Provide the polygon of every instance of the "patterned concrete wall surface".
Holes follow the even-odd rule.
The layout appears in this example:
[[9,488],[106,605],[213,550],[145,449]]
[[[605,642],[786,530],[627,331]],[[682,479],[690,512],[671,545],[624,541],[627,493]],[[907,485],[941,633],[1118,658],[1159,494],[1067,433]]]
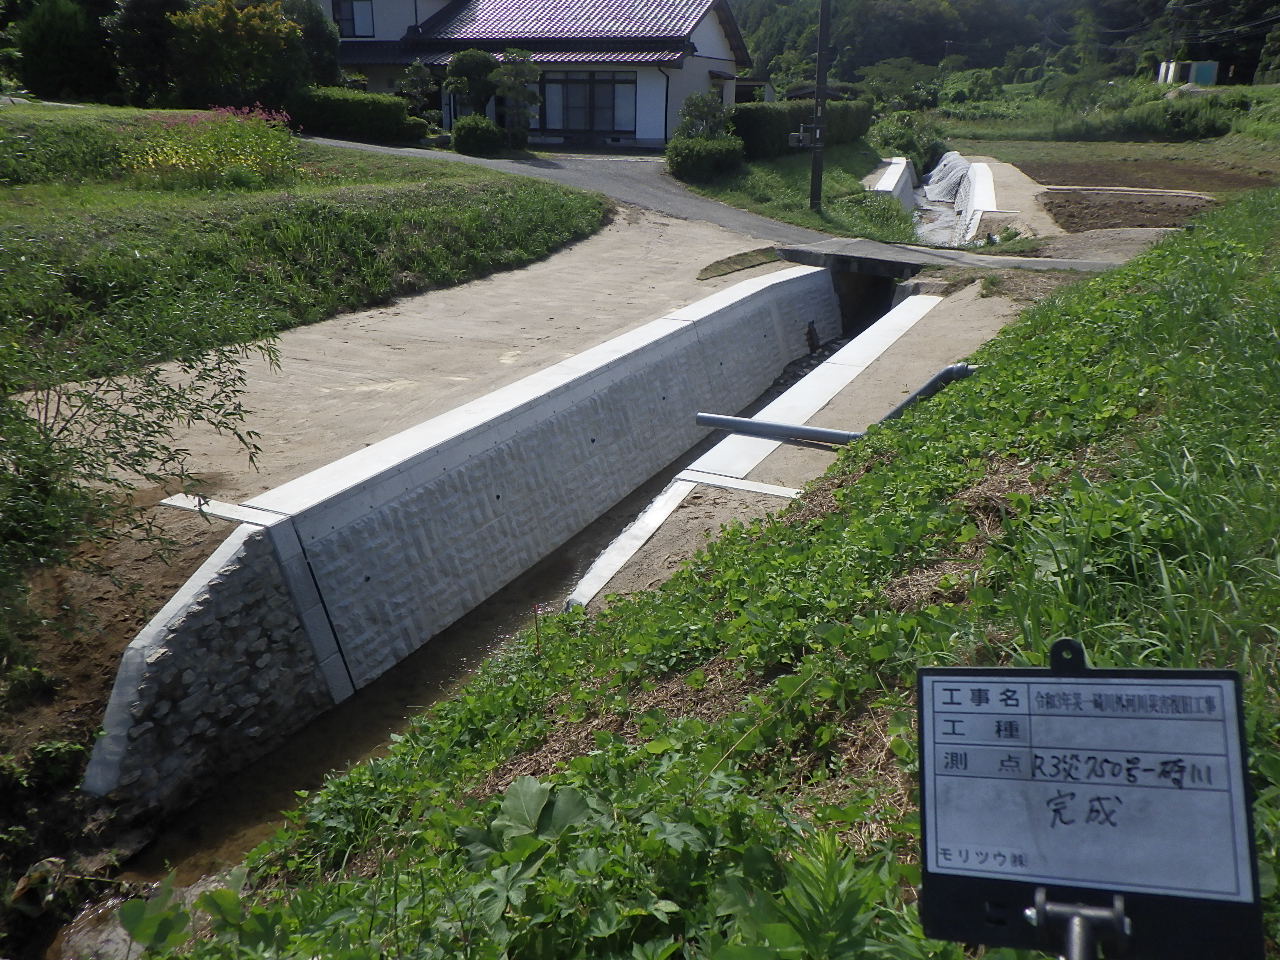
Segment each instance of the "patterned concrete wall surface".
[[808,352],[811,337],[829,341],[840,333],[840,311],[828,272],[800,266],[739,284],[241,504],[204,504],[215,515],[246,521],[127,649],[84,788],[144,805],[171,806],[209,777],[257,758],[291,731],[384,672],[578,532],[707,434],[694,420],[698,410],[736,414],[767,389],[788,362]]
[[803,266],[746,281],[248,502],[246,506],[292,516],[354,686],[362,687],[553,550],[707,434],[693,419],[699,410],[740,412],[769,386],[788,362],[808,352],[807,329],[811,321],[819,340],[839,334],[839,312],[828,273]]
[[956,199],[955,208],[958,219],[956,245],[972,241],[976,237],[984,214],[998,210],[995,193],[993,175],[989,164],[975,162],[970,165],[967,177]]
[[138,808],[177,807],[225,770],[234,769],[271,749],[333,702],[283,580],[275,552],[264,529],[246,525],[237,528],[125,651],[104,721],[105,734],[96,744],[83,787],[94,795],[115,792]]

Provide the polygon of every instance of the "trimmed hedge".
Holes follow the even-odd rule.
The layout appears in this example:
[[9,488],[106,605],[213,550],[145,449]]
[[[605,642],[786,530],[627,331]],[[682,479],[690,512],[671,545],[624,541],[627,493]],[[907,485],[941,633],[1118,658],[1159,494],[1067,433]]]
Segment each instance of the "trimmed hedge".
[[504,146],[504,134],[491,119],[482,114],[470,114],[455,120],[452,130],[452,149],[461,154],[484,156],[498,153]]
[[[778,156],[789,151],[788,134],[799,132],[801,124],[812,123],[814,107],[813,100],[795,100],[768,103],[764,102],[742,104],[733,108],[731,115],[733,131],[743,141],[745,156],[750,159],[760,159]],[[826,104],[827,128],[827,145],[851,142],[865,135],[871,124],[871,106],[864,101],[831,101]]]
[[407,115],[407,101],[394,95],[369,93],[341,87],[309,87],[292,97],[287,107],[295,126],[304,132],[370,142],[418,142],[428,133],[427,122]]
[[737,137],[728,136],[716,138],[695,138],[677,137],[669,142],[666,151],[666,159],[670,173],[679,179],[691,182],[705,182],[725,173],[732,172],[741,166],[744,158],[743,141]]

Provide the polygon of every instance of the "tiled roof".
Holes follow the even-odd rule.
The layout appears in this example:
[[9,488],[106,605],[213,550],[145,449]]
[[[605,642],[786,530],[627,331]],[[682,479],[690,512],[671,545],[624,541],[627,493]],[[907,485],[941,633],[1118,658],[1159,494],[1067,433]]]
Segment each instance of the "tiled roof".
[[422,25],[424,39],[480,41],[487,40],[686,37],[712,6],[715,0],[456,0]]
[[[596,50],[571,51],[533,51],[532,62],[542,65],[592,63],[668,63],[677,62],[684,56],[680,51],[670,50]],[[445,66],[453,55],[452,51],[427,54],[420,56],[424,63],[434,66]],[[413,55],[400,54],[399,62],[414,59]]]

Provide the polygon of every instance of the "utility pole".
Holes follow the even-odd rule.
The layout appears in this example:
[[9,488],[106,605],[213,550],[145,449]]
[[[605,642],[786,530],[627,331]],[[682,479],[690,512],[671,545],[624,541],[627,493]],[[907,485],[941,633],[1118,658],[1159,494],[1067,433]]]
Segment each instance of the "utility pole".
[[810,197],[809,206],[814,211],[821,211],[824,164],[825,116],[827,75],[829,67],[830,31],[830,0],[820,0],[820,13],[817,46],[814,121],[813,119]]

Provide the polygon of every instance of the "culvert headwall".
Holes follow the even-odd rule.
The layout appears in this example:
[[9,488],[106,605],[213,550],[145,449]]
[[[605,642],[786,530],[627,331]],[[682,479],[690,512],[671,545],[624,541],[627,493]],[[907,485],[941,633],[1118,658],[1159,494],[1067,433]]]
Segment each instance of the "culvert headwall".
[[209,509],[244,523],[128,647],[86,776],[85,789],[139,809],[179,807],[224,772],[262,755],[328,707],[364,686],[558,547],[707,434],[693,421],[697,409],[742,410],[762,393],[789,362],[807,353],[813,332],[822,342],[840,335],[840,310],[828,271],[801,266],[738,284],[237,506],[211,505]]

